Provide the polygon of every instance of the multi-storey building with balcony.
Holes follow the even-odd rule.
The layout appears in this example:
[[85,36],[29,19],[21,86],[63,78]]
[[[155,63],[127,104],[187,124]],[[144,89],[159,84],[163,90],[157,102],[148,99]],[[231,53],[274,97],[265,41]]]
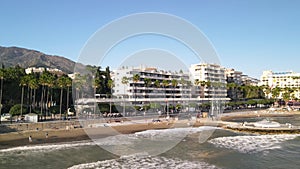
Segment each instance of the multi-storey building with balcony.
[[[294,95],[296,98],[300,98],[300,90],[299,92],[300,84],[300,73],[296,73],[292,71],[282,72],[264,71],[260,79],[260,85],[268,86],[272,89],[276,87],[281,88],[288,88],[295,89],[294,91]],[[279,96],[279,98],[282,98],[282,91]],[[269,96],[271,95],[270,93]]]
[[226,98],[227,94],[226,85],[225,68],[221,67],[220,65],[204,63],[200,63],[202,64],[194,64],[190,66],[190,70],[192,77],[192,82],[193,84],[198,86],[197,91],[202,94],[198,95],[199,97],[210,98]]
[[225,70],[225,74],[227,83],[234,83],[238,85],[242,85],[242,76],[244,74],[240,71],[236,71],[235,69],[231,68],[226,68]]
[[[114,79],[115,85],[113,92],[114,97],[118,97],[141,100],[142,99],[151,101],[160,101],[179,100],[183,98],[189,98],[191,95],[191,89],[190,84],[189,77],[188,73],[178,72],[165,71],[154,68],[149,67],[143,68],[123,67],[113,72],[112,77]],[[134,75],[138,77],[137,79],[134,79]]]

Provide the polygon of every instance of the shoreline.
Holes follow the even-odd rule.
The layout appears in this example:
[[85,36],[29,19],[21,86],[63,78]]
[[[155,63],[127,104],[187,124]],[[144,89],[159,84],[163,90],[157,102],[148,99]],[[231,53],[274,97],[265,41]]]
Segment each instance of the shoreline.
[[[0,149],[9,148],[19,146],[28,146],[32,145],[57,143],[77,141],[92,140],[92,138],[102,138],[119,134],[130,134],[141,131],[157,129],[179,128],[188,127],[210,126],[221,127],[226,130],[237,132],[241,132],[261,134],[300,134],[300,129],[286,129],[258,128],[250,128],[241,126],[240,123],[232,122],[228,122],[228,120],[233,119],[240,118],[263,117],[283,117],[296,115],[300,115],[300,112],[271,113],[267,113],[264,111],[260,112],[248,111],[250,112],[228,113],[222,114],[220,121],[202,118],[192,121],[185,120],[171,121],[170,122],[164,121],[156,123],[157,122],[125,123],[110,123],[109,126],[106,126],[101,123],[93,127],[92,126],[84,128],[60,129],[52,129],[34,130],[18,131],[0,134]],[[29,142],[29,136],[33,137],[32,138],[32,142]],[[46,137],[46,132],[48,136]]]
[[[99,127],[84,128],[66,129],[53,129],[37,130],[33,130],[14,132],[0,134],[0,149],[9,148],[19,146],[26,146],[42,144],[67,142],[76,141],[92,140],[94,138],[103,138],[120,134],[131,134],[137,132],[148,130],[154,130],[173,128],[184,127],[198,127],[204,124],[198,122],[193,124],[192,126],[187,125],[186,121],[177,122],[173,123],[163,121],[165,122],[153,123],[149,123],[127,124],[118,124],[107,127],[103,126]],[[29,136],[33,137],[32,138],[32,142],[29,142]],[[47,133],[47,138],[46,139],[46,134]]]

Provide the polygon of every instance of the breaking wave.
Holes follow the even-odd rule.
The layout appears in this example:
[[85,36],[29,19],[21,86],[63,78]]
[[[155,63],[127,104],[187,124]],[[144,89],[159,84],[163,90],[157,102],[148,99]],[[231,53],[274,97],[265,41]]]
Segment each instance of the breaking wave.
[[216,138],[208,141],[208,142],[213,144],[217,147],[231,149],[235,150],[242,153],[251,153],[266,152],[267,150],[276,149],[280,149],[283,142],[294,139],[300,135],[295,135],[283,134],[281,135],[267,135],[247,136],[240,136],[222,137]]
[[112,168],[116,169],[120,168],[141,169],[139,168],[156,169],[166,169],[170,168],[171,169],[196,169],[200,168],[211,169],[215,169],[219,167],[217,167],[204,162],[194,162],[185,160],[177,159],[173,159],[164,157],[156,156],[150,156],[146,154],[136,154],[127,156],[122,156],[118,159],[116,159],[101,161],[97,161],[97,162],[81,164],[70,167],[69,169],[84,169],[97,168],[101,169],[108,168]]

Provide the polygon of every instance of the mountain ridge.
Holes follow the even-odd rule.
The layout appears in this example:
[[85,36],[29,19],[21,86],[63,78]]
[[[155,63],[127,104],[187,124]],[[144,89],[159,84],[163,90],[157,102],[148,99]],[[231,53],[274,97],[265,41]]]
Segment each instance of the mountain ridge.
[[10,47],[6,47],[0,46],[0,64],[2,64],[6,67],[10,67],[18,65],[21,67],[25,68],[32,67],[38,67],[55,68],[59,69],[66,73],[73,73],[75,64],[77,64],[75,62],[69,59],[62,56],[52,55],[46,54],[42,52],[36,50],[19,47],[14,46]]

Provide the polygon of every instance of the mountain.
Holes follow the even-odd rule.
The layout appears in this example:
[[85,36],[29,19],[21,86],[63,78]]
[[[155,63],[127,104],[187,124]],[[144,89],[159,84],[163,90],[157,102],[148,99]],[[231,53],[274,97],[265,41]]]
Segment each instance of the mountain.
[[17,47],[1,47],[0,45],[0,64],[4,64],[5,67],[15,66],[18,65],[24,68],[33,67],[39,67],[56,68],[61,70],[66,73],[72,73],[74,69],[75,63],[75,62],[63,57],[59,56],[48,55],[38,51],[23,48]]

